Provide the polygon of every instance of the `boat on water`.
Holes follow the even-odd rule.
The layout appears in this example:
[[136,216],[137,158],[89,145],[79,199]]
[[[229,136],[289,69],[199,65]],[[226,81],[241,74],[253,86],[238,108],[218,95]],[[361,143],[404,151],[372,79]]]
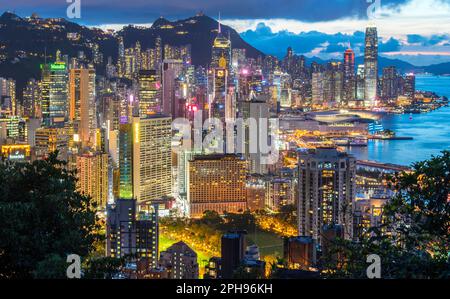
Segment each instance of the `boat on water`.
[[409,120],[413,120],[413,116],[412,113],[410,113],[409,118]]

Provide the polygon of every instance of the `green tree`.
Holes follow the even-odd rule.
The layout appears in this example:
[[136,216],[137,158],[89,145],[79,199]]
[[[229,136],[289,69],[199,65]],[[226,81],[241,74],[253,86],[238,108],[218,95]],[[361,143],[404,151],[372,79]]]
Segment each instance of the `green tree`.
[[42,270],[52,262],[57,262],[56,270],[69,254],[77,254],[82,258],[86,257],[93,248],[93,244],[98,238],[95,212],[87,197],[76,192],[76,180],[72,173],[65,169],[65,163],[57,160],[57,153],[52,153],[46,160],[42,160],[31,163],[14,163],[7,161],[0,161],[0,278],[14,278],[51,277],[60,276],[53,272],[47,272]]

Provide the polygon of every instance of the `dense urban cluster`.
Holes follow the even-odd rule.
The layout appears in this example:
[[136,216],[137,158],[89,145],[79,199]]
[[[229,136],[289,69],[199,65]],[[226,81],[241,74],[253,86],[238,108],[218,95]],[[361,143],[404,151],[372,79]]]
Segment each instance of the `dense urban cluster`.
[[[350,48],[343,53],[342,60],[321,65],[315,62],[307,64],[304,56],[296,55],[290,47],[282,60],[270,55],[248,57],[244,48],[235,47],[218,22],[208,65],[193,65],[191,44],[173,46],[156,36],[154,47],[144,48],[139,41],[126,48],[123,36],[111,32],[103,33],[118,42],[116,58],[107,57],[95,43],[91,45],[89,55],[81,50],[75,55],[65,53],[63,49],[47,54],[40,66],[40,78],[30,79],[19,93],[14,78],[0,78],[0,148],[4,162],[27,163],[48,159],[56,151],[63,168],[74,173],[78,192],[89,197],[89,204],[95,211],[100,231],[105,230],[102,256],[127,260],[113,273],[112,278],[279,278],[297,277],[316,278],[324,271],[319,261],[331,252],[334,240],[360,241],[383,223],[383,207],[396,193],[391,184],[391,176],[412,171],[409,167],[358,160],[346,152],[347,146],[366,146],[369,139],[396,139],[409,138],[384,129],[378,121],[382,115],[389,113],[423,113],[447,104],[447,100],[429,92],[415,90],[415,74],[401,74],[393,66],[378,70],[378,31],[374,26],[366,29],[364,64],[355,65],[355,54]],[[269,253],[258,246],[257,232],[264,232],[279,240],[279,248]],[[28,20],[40,26],[56,26],[51,21],[34,16]],[[207,237],[207,228],[199,235],[200,224],[212,227],[226,227]],[[156,27],[171,29],[171,22],[158,21]],[[80,35],[75,32],[66,35],[68,40],[77,41]],[[174,241],[162,250],[160,242],[162,238]],[[237,144],[236,136],[242,133],[242,144]],[[177,34],[182,36],[186,33],[179,28]],[[175,125],[181,118],[184,126]],[[237,119],[245,120],[240,128]],[[202,262],[200,253],[208,259]]]

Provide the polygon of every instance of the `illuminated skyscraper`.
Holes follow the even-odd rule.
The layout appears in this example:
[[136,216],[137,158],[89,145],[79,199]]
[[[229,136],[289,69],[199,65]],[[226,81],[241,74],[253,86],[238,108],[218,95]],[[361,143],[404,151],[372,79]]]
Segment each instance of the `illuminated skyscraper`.
[[383,100],[387,101],[392,100],[396,100],[398,96],[399,90],[399,77],[396,68],[393,66],[389,66],[391,67],[387,67],[383,68],[382,83],[382,96]]
[[135,117],[133,121],[133,196],[139,202],[146,201],[155,201],[160,199],[165,196],[170,196],[172,191],[172,169],[171,132],[171,127],[172,117],[155,114],[139,118]]
[[77,188],[79,192],[89,196],[92,198],[92,202],[95,203],[97,208],[101,209],[106,207],[108,196],[108,154],[104,153],[88,153],[76,157],[77,171]]
[[247,171],[247,162],[241,158],[235,155],[197,155],[189,161],[188,180],[188,200],[190,217],[198,218],[202,217],[203,213],[208,210],[215,211],[222,214],[226,211],[231,213],[242,212],[246,210],[246,187],[245,187]]
[[17,114],[16,87],[16,83],[15,80],[2,78],[0,76],[0,112],[3,112],[4,114],[15,115]]
[[40,88],[38,82],[34,79],[30,79],[27,84],[24,90],[23,97],[24,116],[32,118],[41,118],[42,116],[40,92]]
[[95,70],[91,68],[89,69],[71,69],[69,76],[69,93],[70,97],[69,106],[69,120],[74,123],[75,132],[79,135],[79,139],[84,146],[93,145],[95,141],[95,132],[97,125],[96,116],[95,89]]
[[120,123],[119,138],[119,197],[122,199],[133,199],[133,137],[134,133],[132,124],[124,122]]
[[404,95],[408,97],[410,100],[414,100],[415,96],[415,92],[416,86],[415,88],[416,83],[416,79],[414,74],[407,74],[405,78],[404,91]]
[[344,236],[347,240],[353,237],[352,206],[355,198],[356,184],[356,161],[353,157],[338,151],[334,148],[317,148],[317,149],[299,153],[298,171],[299,175],[298,186],[298,231],[300,236],[310,236],[321,244],[324,225],[343,225],[345,233]]
[[47,64],[41,65],[42,73],[42,112],[44,125],[49,126],[64,127],[65,122],[68,118],[68,76],[66,64],[63,62],[58,61],[52,64]]
[[364,59],[365,69],[365,96],[364,98],[366,106],[373,106],[377,98],[378,67],[378,42],[377,27],[366,27],[365,44],[365,54]]
[[356,92],[355,90],[356,86],[355,75],[355,55],[352,49],[347,49],[344,54],[344,100],[345,104],[347,104],[355,99]]
[[[213,43],[212,50],[211,68],[216,68],[220,67],[221,68],[225,67],[228,70],[230,70],[231,62],[231,41],[222,35],[221,28],[220,19],[219,21],[218,34]],[[226,62],[226,66],[220,66],[219,59],[224,58]]]
[[159,112],[161,111],[161,85],[159,76],[155,70],[141,70],[139,73],[139,115],[144,117],[146,115]]

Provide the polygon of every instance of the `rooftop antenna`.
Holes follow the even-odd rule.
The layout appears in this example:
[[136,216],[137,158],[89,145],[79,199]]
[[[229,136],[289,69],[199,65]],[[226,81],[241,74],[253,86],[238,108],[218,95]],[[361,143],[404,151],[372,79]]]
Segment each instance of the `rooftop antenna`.
[[219,11],[218,26],[218,32],[220,35],[221,31],[221,22],[220,24],[221,20],[221,15]]

